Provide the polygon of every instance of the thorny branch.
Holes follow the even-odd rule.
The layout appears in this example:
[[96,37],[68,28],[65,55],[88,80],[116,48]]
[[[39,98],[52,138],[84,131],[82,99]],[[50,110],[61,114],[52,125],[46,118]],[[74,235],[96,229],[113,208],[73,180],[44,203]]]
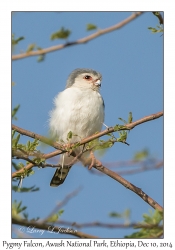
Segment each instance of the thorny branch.
[[61,44],[47,48],[34,51],[27,52],[12,56],[12,60],[16,60],[28,57],[33,56],[43,55],[54,51],[63,49],[70,46],[75,45],[87,43],[87,42],[92,40],[102,35],[106,34],[115,30],[119,29],[130,22],[135,19],[142,14],[144,13],[142,12],[138,12],[134,13],[130,16],[124,20],[110,27],[104,29],[100,29],[96,32],[86,37],[80,39],[76,41],[70,42],[64,43],[66,44]]

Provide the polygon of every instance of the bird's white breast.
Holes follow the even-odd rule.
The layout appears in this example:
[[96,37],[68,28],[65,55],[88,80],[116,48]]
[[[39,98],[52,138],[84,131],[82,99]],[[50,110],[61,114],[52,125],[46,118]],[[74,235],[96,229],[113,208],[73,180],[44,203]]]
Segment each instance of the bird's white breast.
[[58,136],[59,140],[63,140],[66,144],[67,140],[67,134],[71,131],[79,137],[74,136],[71,142],[79,141],[79,140],[89,136],[93,134],[98,131],[100,131],[104,120],[104,112],[103,101],[101,96],[98,92],[91,89],[82,89],[74,87],[66,89],[62,92],[57,95],[54,101],[55,106],[54,110],[50,113],[50,129],[53,136]]

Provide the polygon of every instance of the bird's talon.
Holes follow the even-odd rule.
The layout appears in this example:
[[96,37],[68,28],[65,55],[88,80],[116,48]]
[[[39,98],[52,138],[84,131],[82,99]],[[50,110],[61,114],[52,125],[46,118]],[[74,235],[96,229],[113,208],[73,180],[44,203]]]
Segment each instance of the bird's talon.
[[68,153],[73,151],[72,150],[70,147],[71,147],[71,143],[66,143],[68,144],[64,144],[63,147],[65,150],[69,150]]
[[92,151],[91,150],[90,156],[91,154],[91,163],[88,168],[89,170],[94,166],[98,166],[98,167],[102,166],[102,163],[98,160],[96,159]]
[[92,162],[91,164],[88,168],[90,171],[93,166]]

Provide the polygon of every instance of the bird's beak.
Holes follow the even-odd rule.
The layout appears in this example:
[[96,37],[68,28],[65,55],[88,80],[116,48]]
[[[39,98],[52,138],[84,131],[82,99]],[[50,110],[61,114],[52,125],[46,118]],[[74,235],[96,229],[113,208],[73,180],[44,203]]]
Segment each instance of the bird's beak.
[[95,81],[97,82],[94,83],[95,86],[100,87],[101,87],[101,81],[99,79]]

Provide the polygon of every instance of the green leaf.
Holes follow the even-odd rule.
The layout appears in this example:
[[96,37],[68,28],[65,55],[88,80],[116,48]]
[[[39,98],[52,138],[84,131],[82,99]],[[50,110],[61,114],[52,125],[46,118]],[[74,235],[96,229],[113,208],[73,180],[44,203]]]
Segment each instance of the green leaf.
[[35,172],[33,169],[29,169],[29,171],[28,169],[26,175],[29,176],[33,175]]
[[[24,165],[21,163],[16,164],[16,163],[12,161],[12,165],[15,169],[17,171],[24,167]],[[22,164],[23,166],[20,165]]]
[[107,141],[103,141],[101,140],[99,144],[98,144],[93,148],[96,150],[101,150],[106,149],[112,147],[114,143],[113,142],[109,140]]
[[24,164],[22,163],[18,163],[19,170],[23,168],[24,168]]
[[125,124],[127,124],[126,120],[125,120],[121,118],[117,118],[120,120]]
[[15,116],[20,107],[20,105],[17,105],[12,111],[12,119],[17,120],[17,116],[16,118]]
[[14,136],[16,131],[14,130],[12,130],[12,140]]
[[128,119],[128,123],[132,123],[133,119],[132,114],[132,112],[129,112]]
[[50,216],[47,220],[47,222],[49,222],[53,223],[57,221],[62,214],[63,214],[64,210],[61,210],[56,213]]
[[23,213],[24,219],[28,220],[28,213]]
[[39,190],[38,186],[37,189],[35,186],[29,187],[30,188],[24,187],[20,188],[17,186],[12,185],[12,190],[16,192],[32,192],[39,191]]
[[125,130],[123,129],[128,129],[126,126],[117,124],[113,127],[114,129],[114,131]]
[[52,34],[50,38],[51,40],[60,39],[67,39],[71,33],[71,31],[67,29],[63,29],[65,28],[63,26],[60,30]]
[[70,138],[71,140],[73,135],[72,131],[69,131],[68,135],[67,133],[67,139],[69,142]]
[[112,212],[108,215],[111,217],[122,218],[122,214],[120,213],[114,212]]
[[30,44],[27,49],[26,51],[27,53],[33,51],[36,46],[35,44]]
[[150,211],[149,214],[143,214],[144,221],[138,224],[138,226],[133,227],[136,229],[141,228],[141,230],[134,233],[130,235],[124,237],[127,238],[159,238],[159,236],[163,234],[163,212],[156,210],[154,212]]
[[97,29],[97,26],[93,24],[89,23],[88,25],[87,23],[86,30],[88,31]]
[[13,33],[12,36],[12,45],[14,45],[18,44],[18,42],[25,39],[22,35],[21,37],[15,39],[15,35]]
[[37,61],[40,62],[44,61],[45,57],[45,54],[42,54],[38,56]]
[[21,218],[21,217],[20,213],[25,210],[26,210],[27,207],[25,206],[22,207],[21,204],[22,206],[22,201],[21,201],[18,203],[17,203],[16,199],[12,204],[12,217]]
[[80,146],[80,142],[77,142],[77,144],[76,142],[74,146],[72,146],[72,150]]
[[161,27],[158,29],[152,27],[148,27],[148,29],[150,29],[152,33],[154,33],[163,32],[163,28]]
[[15,140],[15,146],[17,147],[18,142],[20,138],[20,134],[18,134]]
[[116,140],[119,142],[125,142],[127,138],[127,132],[126,131],[122,131],[120,132],[119,133],[120,137]]
[[61,216],[64,212],[63,208],[62,210],[60,210],[58,211],[58,215]]
[[[45,57],[45,54],[42,54],[38,56],[37,61],[40,62],[44,61]],[[37,48],[40,52],[42,49],[41,47],[37,47]]]
[[148,157],[149,153],[150,152],[146,149],[144,149],[144,150],[136,152],[133,158],[134,160],[139,161],[144,159]]

